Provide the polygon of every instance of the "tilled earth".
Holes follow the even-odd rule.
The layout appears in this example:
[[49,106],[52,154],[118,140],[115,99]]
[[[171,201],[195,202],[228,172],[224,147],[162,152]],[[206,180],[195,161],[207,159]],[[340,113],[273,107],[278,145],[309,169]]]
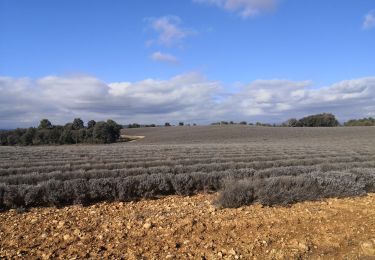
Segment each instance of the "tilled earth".
[[20,214],[12,210],[0,214],[0,258],[21,258],[25,259],[44,258],[78,259],[82,258],[145,259],[288,259],[375,259],[375,193],[364,197],[337,199],[329,199],[321,201],[300,203],[287,207],[263,207],[259,204],[235,209],[219,209],[211,206],[216,194],[202,194],[190,197],[171,196],[155,200],[123,203],[119,202],[98,204],[86,207],[76,206],[61,208],[35,208],[28,212]]

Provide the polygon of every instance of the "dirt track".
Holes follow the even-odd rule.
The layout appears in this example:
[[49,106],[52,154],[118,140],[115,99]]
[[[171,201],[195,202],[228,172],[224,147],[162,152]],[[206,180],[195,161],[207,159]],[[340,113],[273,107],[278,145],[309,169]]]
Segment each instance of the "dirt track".
[[52,208],[38,208],[24,214],[18,214],[14,211],[0,213],[0,257],[17,257],[28,259],[37,257],[70,259],[87,257],[91,258],[160,259],[218,259],[222,258],[239,259],[280,259],[284,258],[345,259],[375,259],[375,193],[368,196],[359,198],[332,199],[316,202],[308,202],[296,204],[290,207],[263,207],[259,205],[248,206],[237,209],[216,209],[210,205],[215,195],[199,195],[191,197],[171,196],[157,200],[128,203],[109,203],[99,204],[88,207],[73,206],[60,209]]

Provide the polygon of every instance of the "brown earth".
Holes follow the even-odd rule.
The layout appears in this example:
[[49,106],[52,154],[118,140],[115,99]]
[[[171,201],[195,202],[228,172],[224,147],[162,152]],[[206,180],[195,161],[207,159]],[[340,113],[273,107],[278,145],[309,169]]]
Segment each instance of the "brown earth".
[[0,258],[21,258],[25,259],[44,258],[53,258],[74,259],[78,258],[171,259],[282,259],[375,259],[375,194],[357,198],[329,199],[323,201],[298,203],[289,207],[263,207],[259,205],[248,206],[237,209],[215,209],[211,203],[215,196],[203,194],[191,197],[171,196],[156,200],[124,203],[104,203],[86,207],[72,206],[59,209],[53,208],[37,208],[23,214],[17,214],[14,210],[0,213]]

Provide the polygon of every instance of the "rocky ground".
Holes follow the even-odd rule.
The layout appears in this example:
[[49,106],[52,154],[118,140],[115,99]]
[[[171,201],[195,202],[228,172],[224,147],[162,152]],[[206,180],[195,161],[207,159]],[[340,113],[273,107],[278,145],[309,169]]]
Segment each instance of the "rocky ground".
[[279,259],[287,258],[312,259],[375,259],[375,193],[361,198],[329,199],[324,201],[299,203],[288,207],[263,207],[259,205],[248,206],[237,209],[217,209],[210,204],[216,195],[204,194],[190,197],[171,196],[157,200],[123,203],[105,203],[93,205],[88,207],[72,206],[59,209],[55,208],[38,208],[22,214],[17,213],[13,210],[0,213],[0,258],[21,258],[25,259],[46,258],[79,259],[79,258],[168,259]]

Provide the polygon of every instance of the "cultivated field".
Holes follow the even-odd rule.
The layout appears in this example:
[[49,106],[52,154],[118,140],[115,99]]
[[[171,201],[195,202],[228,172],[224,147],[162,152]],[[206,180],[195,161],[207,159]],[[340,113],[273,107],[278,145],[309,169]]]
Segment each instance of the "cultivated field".
[[[268,205],[279,204],[330,197],[338,197],[363,195],[367,192],[374,192],[375,174],[375,128],[276,128],[241,126],[212,126],[208,127],[179,127],[136,129],[123,130],[128,135],[147,136],[135,142],[106,145],[16,147],[0,147],[0,208],[14,208],[55,205],[86,204],[103,201],[129,201],[144,198],[154,198],[166,195],[190,195],[202,192],[214,192],[225,187],[220,203],[226,207],[235,207],[256,202]],[[253,190],[250,196],[246,190]]]
[[[329,256],[345,255],[353,258],[372,254],[375,245],[373,208],[370,204],[374,202],[373,197],[360,197],[375,192],[375,127],[308,128],[278,128],[243,126],[205,126],[125,129],[123,134],[146,137],[133,142],[108,145],[89,145],[22,147],[0,147],[0,207],[4,209],[45,206],[79,204],[89,204],[106,201],[134,201],[145,198],[159,198],[168,195],[193,195],[204,196],[185,200],[179,196],[173,203],[185,203],[181,215],[171,227],[188,215],[194,226],[197,220],[212,225],[225,226],[237,218],[242,221],[234,223],[233,230],[246,230],[246,216],[251,220],[253,212],[260,218],[267,218],[266,213],[273,215],[273,224],[266,222],[270,230],[277,222],[278,214],[294,215],[293,207],[288,209],[278,208],[268,211],[262,208],[246,207],[247,216],[236,209],[220,209],[260,203],[264,205],[278,205],[329,198],[356,197],[338,202],[335,216],[350,214],[346,204],[358,206],[352,208],[361,222],[347,217],[341,220],[354,227],[345,231],[345,226],[340,226],[347,235],[340,240],[333,251],[325,251]],[[7,237],[25,245],[23,239],[14,235],[8,225],[19,222],[24,229],[32,216],[38,224],[44,217],[57,222],[44,222],[50,225],[30,235],[28,241],[32,237],[55,231],[64,216],[71,221],[67,228],[73,232],[74,222],[71,218],[78,218],[83,211],[105,207],[104,214],[109,214],[107,221],[114,221],[116,208],[130,213],[119,213],[130,226],[113,227],[111,223],[105,230],[111,231],[117,228],[124,231],[123,235],[140,247],[146,247],[147,232],[133,233],[133,228],[152,231],[154,227],[167,228],[162,225],[169,222],[168,214],[157,211],[174,209],[170,204],[157,205],[148,213],[142,213],[140,208],[170,201],[166,198],[155,201],[142,201],[134,206],[139,212],[139,217],[131,214],[132,204],[118,205],[97,204],[88,208],[34,209],[23,217],[9,210],[1,215],[0,237]],[[173,251],[171,258],[179,255],[179,248],[185,248],[184,240],[188,241],[190,232],[178,233],[181,237],[175,238],[178,245],[142,250],[132,249],[134,254],[130,254],[130,245],[122,247],[130,258],[145,256],[167,257]],[[259,228],[247,227],[254,232],[254,238],[247,235],[245,241],[252,241],[253,249],[241,252],[244,257],[251,257],[255,253],[271,258],[271,248],[266,249],[274,238],[254,242],[255,237],[260,237],[266,230],[262,219]],[[282,256],[298,257],[319,256],[319,246],[309,238],[304,237],[304,242],[296,241],[295,251],[285,251]],[[224,243],[225,251],[210,249],[213,245],[209,245],[199,254],[190,257],[210,256],[209,251],[216,257],[240,257],[240,253],[231,251],[230,245],[240,246],[238,237]],[[2,240],[0,255],[14,256],[16,246]],[[204,233],[212,228],[202,228],[202,245],[195,241],[189,252],[193,253],[210,242],[205,240]],[[104,240],[95,238],[96,247],[101,243],[105,250],[99,248],[95,255],[104,256],[110,251]],[[340,243],[350,238],[352,243],[349,252],[339,251]],[[329,225],[312,212],[310,221]],[[93,234],[95,225],[89,229],[81,226],[73,237],[78,236],[83,229]],[[365,227],[359,241],[355,241],[360,223]],[[65,246],[75,240],[67,236],[60,239]],[[60,246],[56,245],[53,256],[64,255]],[[294,216],[293,224],[310,220]],[[297,204],[297,209],[304,213],[305,207]],[[43,253],[34,250],[31,255],[39,256]],[[96,224],[106,222],[102,215]],[[364,212],[363,205],[368,205],[370,211]],[[280,224],[286,230],[288,220]],[[206,194],[221,191],[219,196]],[[107,241],[118,241],[119,237],[113,237]],[[49,244],[43,240],[43,251]],[[175,233],[161,233],[168,234],[170,241]],[[198,205],[197,216],[192,209]],[[221,216],[215,223],[215,213]],[[314,208],[321,204],[307,204]],[[207,213],[208,220],[200,219]],[[362,251],[361,242],[367,243]],[[64,236],[63,232],[59,231],[57,236]],[[75,251],[64,256],[73,256]],[[285,239],[293,239],[289,234]],[[325,211],[324,207],[316,210]],[[60,217],[54,218],[57,213]]]

